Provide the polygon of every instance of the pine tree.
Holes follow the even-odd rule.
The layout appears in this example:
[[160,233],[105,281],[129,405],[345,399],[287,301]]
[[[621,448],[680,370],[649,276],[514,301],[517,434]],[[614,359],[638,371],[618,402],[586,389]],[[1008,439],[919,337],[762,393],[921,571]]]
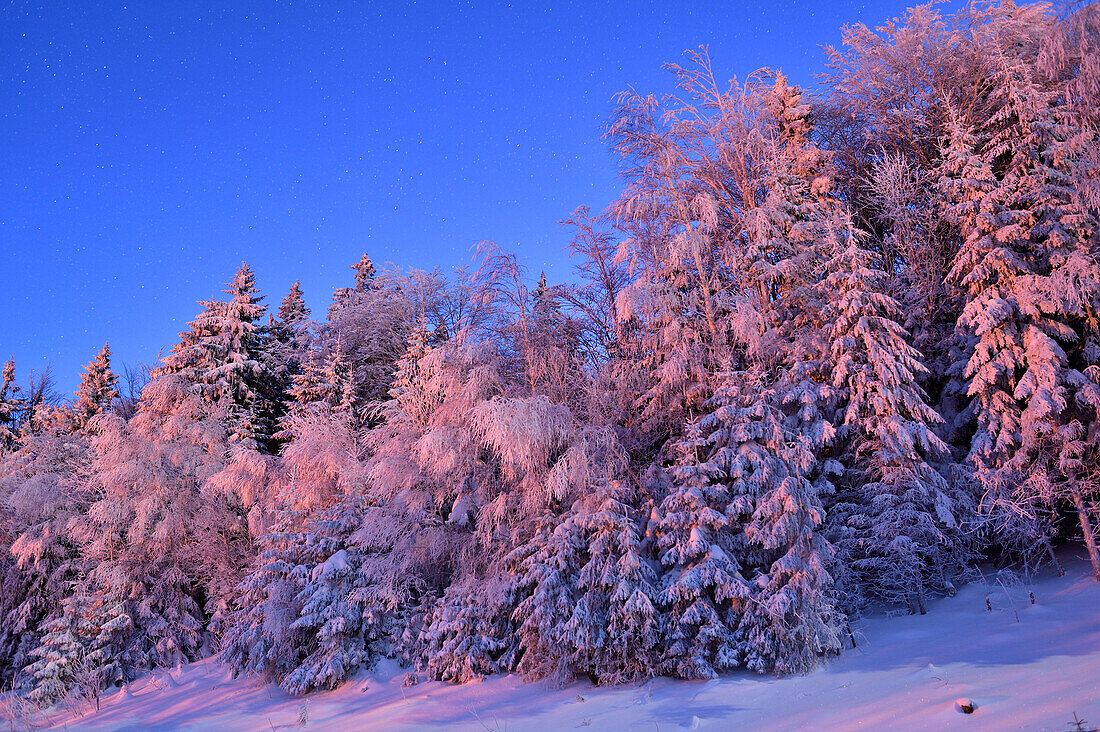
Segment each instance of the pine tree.
[[274,530],[260,538],[261,554],[241,584],[222,657],[238,670],[265,675],[295,694],[335,686],[382,652],[392,652],[401,633],[401,617],[420,587],[417,573],[408,566],[415,557],[409,550],[418,538],[401,507],[391,504],[370,506],[364,493],[363,468],[351,392],[342,386],[351,382],[340,348],[335,347],[322,377],[327,387],[312,401],[294,405],[284,420],[284,433],[289,441],[279,459]]
[[194,391],[199,392],[203,374],[216,363],[211,343],[217,336],[218,321],[225,304],[218,301],[203,301],[199,303],[203,309],[195,319],[188,323],[189,329],[179,334],[180,340],[163,360],[161,365],[152,372],[151,377],[176,375],[186,380]]
[[[323,349],[327,352],[333,343],[339,341],[343,354],[351,368],[353,379],[351,388],[356,392],[354,399],[361,407],[385,400],[392,380],[395,364],[405,349],[408,333],[415,320],[412,298],[414,294],[405,289],[416,284],[392,272],[377,277],[368,256],[364,255],[363,260],[352,268],[356,270],[356,287],[337,289],[328,314],[328,322],[323,326],[321,337],[328,345]],[[370,417],[365,410],[360,416]]]
[[512,616],[523,652],[521,669],[532,678],[551,677],[563,682],[570,680],[576,671],[573,665],[574,648],[565,626],[572,617],[578,601],[577,593],[573,585],[584,559],[585,542],[574,522],[568,519],[560,520],[551,515],[542,517],[540,529],[536,533],[519,568],[521,586],[530,593],[516,608]]
[[436,405],[433,401],[422,401],[430,374],[426,373],[421,364],[430,349],[431,336],[425,318],[421,315],[409,337],[409,342],[405,354],[397,361],[392,385],[389,392],[391,399],[383,409],[389,414],[391,409],[399,409],[416,423],[425,424],[430,412]]
[[341,340],[338,336],[335,341],[329,345],[327,354],[323,354],[319,348],[312,350],[302,372],[295,377],[290,393],[295,402],[290,411],[300,413],[320,405],[339,412],[345,412],[354,419],[358,416],[358,398],[355,388],[353,372]]
[[617,683],[652,675],[659,659],[660,623],[658,577],[643,545],[648,506],[643,504],[640,493],[613,475],[621,468],[621,448],[609,430],[583,429],[569,451],[587,465],[588,483],[560,517],[546,514],[528,546],[516,551],[518,587],[525,596],[513,613],[522,654],[519,669],[529,676],[566,679],[585,674],[597,683]]
[[265,382],[271,378],[264,367],[262,359],[264,333],[260,326],[260,320],[265,311],[261,296],[255,288],[255,276],[247,264],[242,263],[225,292],[230,297],[218,326],[219,338],[216,365],[203,376],[204,381],[209,387],[213,400],[228,407],[228,418],[236,423],[231,427],[234,440],[253,440],[264,447],[274,431],[274,418],[277,408],[271,401],[273,397],[271,385]]
[[304,326],[308,320],[310,313],[305,303],[299,281],[295,281],[285,297],[281,302],[277,312],[277,321],[283,327],[290,329],[291,336],[294,329]]
[[316,402],[328,401],[332,385],[325,380],[325,356],[315,344],[305,355],[301,371],[293,377],[289,392],[293,402],[291,409]]
[[[658,531],[662,562],[670,571],[667,593],[670,625],[668,652],[680,676],[704,676],[742,664],[761,672],[788,672],[810,668],[815,653],[839,649],[833,642],[838,621],[828,568],[832,549],[816,531],[823,517],[821,498],[807,476],[816,463],[808,439],[791,433],[777,404],[778,397],[758,372],[728,372],[707,407],[713,410],[698,423],[686,458],[673,472],[676,487],[662,505]],[[816,648],[807,656],[801,642]],[[746,573],[756,574],[753,580],[744,579]]]
[[523,339],[529,382],[535,384],[535,392],[544,394],[553,401],[570,405],[576,412],[584,406],[578,386],[584,383],[581,374],[579,331],[577,323],[563,312],[558,288],[550,287],[547,283],[545,273],[541,273],[536,289],[531,294],[530,316],[526,320],[526,327]]

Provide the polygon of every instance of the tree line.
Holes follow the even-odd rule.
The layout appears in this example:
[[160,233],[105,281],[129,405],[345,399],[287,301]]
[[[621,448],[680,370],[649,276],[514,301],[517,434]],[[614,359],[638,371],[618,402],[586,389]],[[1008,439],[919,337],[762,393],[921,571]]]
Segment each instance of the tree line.
[[365,254],[322,318],[312,316],[297,285],[270,311],[245,264],[219,299],[209,300],[139,391],[121,399],[107,346],[89,363],[74,400],[58,404],[18,388],[11,362],[0,379],[0,676],[49,705],[79,687],[121,685],[144,671],[217,654],[238,671],[270,679],[294,694],[333,687],[380,656],[397,657],[434,678],[460,682],[498,672],[616,684],[653,675],[706,679],[735,667],[779,675],[803,672],[852,641],[847,619],[883,605],[923,614],[931,597],[953,594],[977,561],[1055,565],[1058,544],[1083,541],[1100,580],[1096,533],[1100,501],[1100,13],[1097,8],[975,3],[950,16],[924,5],[879,28],[846,27],[816,98],[767,69],[731,83],[719,81],[703,48],[670,67],[678,92],[661,99],[631,91],[619,96],[605,138],[622,162],[623,191],[602,214],[581,207],[567,221],[577,271],[568,284],[532,283],[514,255],[482,244],[471,267],[453,272],[375,266]]

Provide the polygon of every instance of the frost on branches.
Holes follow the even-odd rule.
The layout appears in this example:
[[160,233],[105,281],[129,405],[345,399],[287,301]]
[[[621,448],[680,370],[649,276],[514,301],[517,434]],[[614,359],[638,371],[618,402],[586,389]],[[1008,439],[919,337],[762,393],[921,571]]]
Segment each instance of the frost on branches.
[[768,69],[728,83],[716,76],[705,48],[671,67],[677,92],[663,100],[633,92],[619,96],[606,139],[622,163],[623,193],[601,214],[581,208],[569,219],[578,274],[570,284],[525,272],[518,258],[486,243],[453,275],[359,260],[315,321],[297,282],[270,314],[251,268],[242,264],[220,299],[208,300],[143,388],[119,386],[106,345],[86,368],[73,399],[53,398],[44,374],[20,384],[10,360],[0,376],[0,678],[44,705],[209,654],[298,695],[336,686],[384,656],[458,684],[494,673],[611,685],[658,675],[705,679],[740,669],[778,675],[804,672],[841,649],[847,615],[885,608],[925,614],[930,596],[951,594],[980,558],[1035,567],[1064,542],[1084,542],[1100,579],[1100,295],[1099,12],[1005,3],[945,15],[926,5],[879,29],[847,27],[818,97]]

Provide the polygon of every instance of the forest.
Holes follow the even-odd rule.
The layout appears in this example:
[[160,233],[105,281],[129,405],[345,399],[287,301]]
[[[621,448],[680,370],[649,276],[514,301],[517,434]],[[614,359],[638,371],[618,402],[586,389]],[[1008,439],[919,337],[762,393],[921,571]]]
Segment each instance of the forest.
[[211,656],[297,695],[333,687],[380,658],[394,658],[431,678],[459,683],[510,671],[535,679],[618,684],[654,676],[704,680],[737,668],[773,675],[799,674],[856,644],[848,619],[885,609],[923,615],[931,598],[954,594],[982,564],[1057,568],[1057,547],[1082,545],[1100,581],[1100,70],[1100,5],[974,3],[953,14],[926,4],[879,28],[847,26],[813,95],[772,69],[724,82],[703,47],[669,67],[678,92],[660,99],[631,89],[617,97],[603,137],[621,164],[622,192],[603,212],[581,207],[566,220],[575,270],[567,282],[549,283],[493,244],[478,245],[471,266],[453,272],[375,265],[365,253],[323,313],[311,313],[297,284],[275,305],[244,263],[153,368],[117,375],[108,344],[89,362],[73,399],[56,398],[47,381],[21,381],[11,360],[0,377],[0,680],[42,706],[125,683],[147,672]]

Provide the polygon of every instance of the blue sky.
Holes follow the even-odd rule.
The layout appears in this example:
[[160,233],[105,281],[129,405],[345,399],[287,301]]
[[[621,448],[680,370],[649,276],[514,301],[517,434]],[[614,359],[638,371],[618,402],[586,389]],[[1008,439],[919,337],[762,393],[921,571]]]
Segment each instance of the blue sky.
[[197,312],[196,301],[216,296],[243,259],[253,266],[269,302],[276,303],[298,278],[313,309],[323,313],[333,289],[350,283],[352,263],[366,250],[377,263],[446,268],[469,262],[471,245],[489,239],[518,254],[534,275],[545,269],[551,282],[568,279],[567,233],[556,223],[584,203],[600,210],[618,190],[616,162],[600,137],[614,94],[630,86],[656,94],[672,90],[663,62],[681,60],[683,51],[707,43],[719,75],[741,77],[764,65],[782,68],[798,83],[811,84],[825,66],[821,45],[838,43],[844,22],[879,23],[904,11],[904,2],[472,2],[282,2],[259,3],[155,2],[6,3],[0,15],[0,357],[15,356],[20,378],[50,363],[63,392],[74,390],[81,367],[109,339],[117,362],[152,362]]

